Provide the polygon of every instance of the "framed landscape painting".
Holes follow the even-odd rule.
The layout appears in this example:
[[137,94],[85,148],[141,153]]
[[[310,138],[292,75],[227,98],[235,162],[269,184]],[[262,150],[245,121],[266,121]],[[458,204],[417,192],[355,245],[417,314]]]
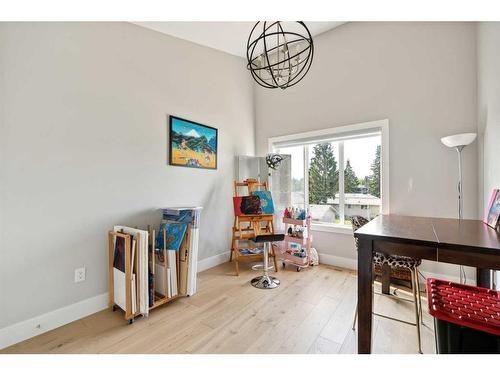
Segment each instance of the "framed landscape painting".
[[217,169],[217,156],[218,132],[216,128],[211,127],[174,116],[169,116],[169,163],[170,165],[194,168]]

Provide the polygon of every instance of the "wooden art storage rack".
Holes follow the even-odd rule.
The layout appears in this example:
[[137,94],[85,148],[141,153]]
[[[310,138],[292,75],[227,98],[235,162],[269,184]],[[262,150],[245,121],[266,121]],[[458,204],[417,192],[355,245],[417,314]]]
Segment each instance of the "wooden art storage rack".
[[[115,237],[123,237],[125,241],[125,312],[124,317],[131,325],[135,318],[140,315],[140,295],[139,291],[140,281],[140,273],[136,272],[135,277],[136,299],[136,308],[135,314],[132,309],[132,299],[133,265],[131,264],[132,252],[131,242],[132,235],[120,232],[108,231],[109,286],[109,306],[114,312],[118,307],[114,301],[114,282],[113,265],[115,245]],[[156,281],[155,276],[155,245],[156,241],[155,232],[148,227],[149,238],[148,245],[148,258],[149,266],[153,275],[153,285],[154,301],[150,307],[148,297],[148,306],[150,311],[180,297],[186,297],[187,279],[187,266],[189,259],[189,247],[190,225],[188,224],[180,249],[176,253],[178,294],[170,298],[157,292],[155,286]],[[134,261],[136,270],[139,270],[140,234],[136,234],[136,255]],[[163,234],[163,241],[164,247],[162,250],[166,268],[167,257],[165,245],[166,243],[166,232],[164,229]],[[166,283],[167,271],[165,274],[165,280],[161,280]],[[166,284],[164,290],[167,291]],[[149,279],[148,284],[149,289]]]
[[[264,254],[244,254],[240,253],[241,247],[240,241],[247,242],[246,248],[248,248],[248,240],[262,234],[274,234],[273,218],[273,214],[262,214],[260,215],[243,215],[235,216],[232,229],[232,235],[230,255],[230,262],[234,260],[235,266],[235,273],[239,276],[239,261],[262,261]],[[234,197],[239,196],[239,188],[247,189],[247,195],[251,195],[254,191],[261,190],[268,191],[267,181],[262,183],[255,179],[248,179],[242,182],[234,181]],[[269,256],[273,258],[275,270],[278,271],[275,250],[271,249]]]

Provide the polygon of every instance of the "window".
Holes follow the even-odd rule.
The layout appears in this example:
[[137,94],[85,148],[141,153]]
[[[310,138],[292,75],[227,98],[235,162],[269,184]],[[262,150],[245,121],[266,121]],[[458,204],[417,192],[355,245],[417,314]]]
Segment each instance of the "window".
[[305,187],[305,183],[304,154],[304,150],[303,146],[294,146],[290,147],[284,147],[280,148],[280,154],[291,155],[291,179],[292,177],[291,186],[291,202],[292,206],[296,207],[305,208],[307,203],[305,198],[306,192]]
[[320,227],[351,227],[351,217],[359,215],[370,220],[382,212],[386,212],[388,187],[387,155],[382,155],[383,144],[388,138],[388,124],[385,120],[325,130],[269,139],[271,152],[291,155],[292,173],[292,205],[308,208],[316,230]]

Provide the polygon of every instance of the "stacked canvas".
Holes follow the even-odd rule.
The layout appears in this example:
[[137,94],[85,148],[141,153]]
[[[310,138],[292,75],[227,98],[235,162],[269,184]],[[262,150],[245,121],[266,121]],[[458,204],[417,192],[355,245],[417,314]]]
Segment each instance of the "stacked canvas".
[[190,296],[196,293],[197,260],[198,258],[198,244],[200,219],[202,207],[169,207],[162,209],[163,213],[162,225],[171,224],[186,225],[186,231],[178,249],[179,253],[179,283],[180,293]]
[[123,226],[115,226],[113,231],[108,232],[110,298],[109,302],[113,309],[117,306],[125,311],[125,317],[131,325],[137,315],[147,316],[150,310],[166,303],[179,296],[189,296],[196,293],[196,282],[199,227],[201,207],[163,208],[163,219],[156,237],[154,229],[150,232]]
[[[148,298],[148,274],[147,263],[148,255],[147,251],[148,247],[148,232],[124,226],[115,226],[113,231],[131,235],[132,241],[131,245],[132,255],[131,265],[135,265],[135,257],[139,257],[139,265],[138,269],[133,268],[132,283],[131,287],[132,295],[132,313],[136,314],[137,310],[142,315],[147,316],[149,311]],[[125,255],[124,239],[116,236],[115,243],[115,247],[113,265],[114,289],[114,303],[125,311],[126,301],[125,292],[126,288],[125,267]],[[137,291],[136,284],[136,275],[139,274],[139,291]],[[137,292],[139,292],[139,305],[137,308]],[[137,243],[137,238],[141,239]]]
[[[165,222],[161,224],[156,241],[156,258],[155,267],[156,291],[161,294],[169,298],[174,297],[179,294],[177,282],[179,276],[178,273],[179,264],[177,262],[177,253],[181,250],[181,245],[184,239],[188,224],[180,222]],[[180,294],[185,294],[185,291],[181,291]]]
[[161,295],[166,296],[170,298],[177,296],[179,292],[177,285],[177,277],[176,260],[175,251],[171,250],[168,250],[166,259],[161,255],[157,255],[157,260],[155,264],[155,291]]

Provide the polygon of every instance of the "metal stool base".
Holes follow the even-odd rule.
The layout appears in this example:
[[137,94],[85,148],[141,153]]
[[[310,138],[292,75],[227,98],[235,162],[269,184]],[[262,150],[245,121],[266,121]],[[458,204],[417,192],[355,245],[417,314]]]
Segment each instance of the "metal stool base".
[[273,289],[279,287],[281,281],[274,277],[270,276],[263,275],[253,278],[251,281],[252,286],[253,286],[260,289]]

